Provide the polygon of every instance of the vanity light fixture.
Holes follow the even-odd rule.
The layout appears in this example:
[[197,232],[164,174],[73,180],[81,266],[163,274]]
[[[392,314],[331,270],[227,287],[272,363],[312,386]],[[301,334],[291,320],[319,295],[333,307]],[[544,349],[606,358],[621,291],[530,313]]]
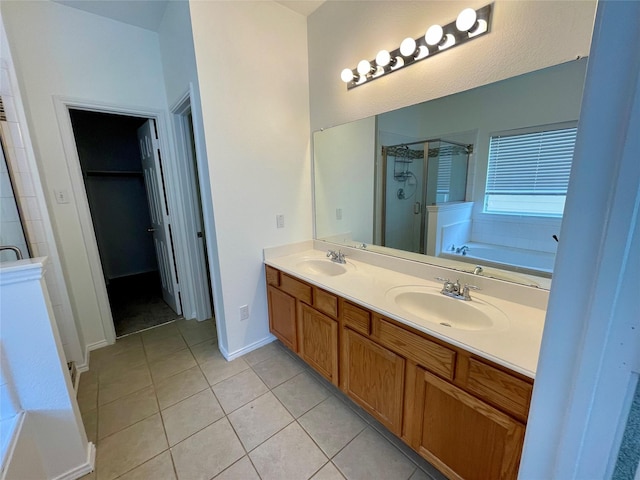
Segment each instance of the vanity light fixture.
[[455,21],[443,26],[435,24],[428,28],[425,34],[415,39],[410,37],[404,39],[398,48],[391,51],[387,50],[380,50],[373,61],[361,60],[355,69],[345,68],[341,73],[341,80],[347,84],[347,89],[351,89],[392,72],[439,53],[452,47],[463,44],[477,37],[489,32],[492,9],[492,3],[477,10],[470,8],[462,10]]

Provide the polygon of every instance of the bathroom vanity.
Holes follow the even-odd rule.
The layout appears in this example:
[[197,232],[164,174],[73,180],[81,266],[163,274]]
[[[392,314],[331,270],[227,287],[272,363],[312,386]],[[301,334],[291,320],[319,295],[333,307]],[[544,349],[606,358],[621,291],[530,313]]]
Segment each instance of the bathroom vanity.
[[[387,258],[355,249],[347,249],[347,263],[341,264],[327,260],[324,250],[299,248],[297,252],[265,252],[270,330],[285,345],[447,476],[451,478],[480,479],[516,478],[525,431],[544,319],[547,292],[485,278],[474,278],[435,267]],[[461,284],[474,282],[470,302],[441,295],[442,281],[434,279],[452,274]]]

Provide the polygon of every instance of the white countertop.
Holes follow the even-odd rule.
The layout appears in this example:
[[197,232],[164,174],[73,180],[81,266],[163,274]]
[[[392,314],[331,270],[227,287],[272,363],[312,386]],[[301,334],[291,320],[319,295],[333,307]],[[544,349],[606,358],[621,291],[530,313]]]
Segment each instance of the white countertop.
[[324,250],[315,250],[310,242],[307,249],[294,248],[295,253],[289,253],[280,246],[275,253],[265,254],[265,263],[278,269],[402,323],[525,375],[534,379],[538,358],[546,311],[534,302],[530,304],[517,303],[508,299],[526,296],[527,292],[518,291],[513,297],[509,295],[492,296],[487,294],[493,289],[518,289],[528,288],[497,281],[482,280],[491,288],[471,292],[471,297],[491,304],[504,313],[510,321],[505,329],[475,330],[456,329],[425,321],[402,310],[391,300],[387,298],[387,290],[400,286],[413,286],[441,288],[442,282],[404,273],[395,269],[384,268],[360,259],[352,258],[358,254],[347,257],[347,273],[334,276],[310,273],[298,265],[306,259],[316,259],[328,261]]

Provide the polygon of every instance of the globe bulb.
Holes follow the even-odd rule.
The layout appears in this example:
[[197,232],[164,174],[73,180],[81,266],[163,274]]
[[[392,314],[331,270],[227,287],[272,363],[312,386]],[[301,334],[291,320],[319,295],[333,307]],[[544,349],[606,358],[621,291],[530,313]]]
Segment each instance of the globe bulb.
[[354,80],[354,75],[351,69],[347,68],[345,68],[341,73],[341,78],[343,82],[348,83]]
[[471,8],[468,8],[461,11],[457,18],[456,23],[456,27],[459,31],[463,32],[467,32],[473,29],[477,22],[477,14],[475,10]]
[[416,49],[416,43],[414,39],[409,37],[403,40],[400,46],[400,52],[404,57],[408,57],[413,55],[415,53]]
[[381,67],[383,67],[387,66],[391,62],[391,58],[390,53],[386,50],[381,50],[376,56],[376,64]]
[[432,25],[427,31],[425,35],[425,39],[426,43],[430,46],[434,46],[439,44],[443,37],[444,33],[443,28],[439,25]]
[[371,72],[371,65],[369,61],[365,60],[362,60],[358,63],[357,68],[357,72],[361,75],[365,75]]

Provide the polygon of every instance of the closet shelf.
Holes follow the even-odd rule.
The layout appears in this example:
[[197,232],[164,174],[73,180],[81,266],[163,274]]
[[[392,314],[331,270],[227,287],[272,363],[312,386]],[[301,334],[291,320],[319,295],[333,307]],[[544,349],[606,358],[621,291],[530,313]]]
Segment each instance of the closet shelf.
[[84,173],[88,176],[99,176],[122,177],[143,177],[143,171],[134,171],[116,170],[118,171],[110,170],[89,170]]

